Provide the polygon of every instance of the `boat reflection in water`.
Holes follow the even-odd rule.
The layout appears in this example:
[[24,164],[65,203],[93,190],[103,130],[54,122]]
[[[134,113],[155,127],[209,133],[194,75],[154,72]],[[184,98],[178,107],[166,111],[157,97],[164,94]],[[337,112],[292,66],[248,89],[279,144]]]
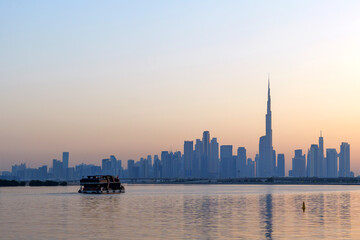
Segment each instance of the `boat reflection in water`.
[[79,181],[81,186],[78,192],[81,193],[99,194],[103,193],[107,194],[114,193],[125,193],[125,188],[121,183],[118,177],[116,177],[109,175],[97,175],[93,176],[88,176],[87,178],[83,178]]

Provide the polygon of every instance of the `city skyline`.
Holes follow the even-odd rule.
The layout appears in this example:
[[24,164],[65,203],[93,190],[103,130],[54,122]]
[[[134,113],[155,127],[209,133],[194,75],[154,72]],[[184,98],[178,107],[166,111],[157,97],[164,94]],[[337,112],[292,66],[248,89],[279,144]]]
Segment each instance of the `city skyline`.
[[272,122],[270,76],[268,78],[267,109],[265,117],[265,136],[259,137],[259,148],[257,154],[252,158],[247,154],[246,147],[237,147],[237,154],[234,154],[233,145],[220,145],[216,137],[211,138],[209,131],[204,131],[202,138],[195,141],[184,140],[183,151],[161,151],[161,155],[148,155],[137,161],[128,158],[126,170],[122,164],[122,160],[118,159],[113,155],[106,159],[102,159],[101,166],[85,164],[83,163],[69,169],[69,152],[63,152],[62,161],[53,158],[52,167],[48,169],[47,165],[37,168],[27,168],[26,164],[13,165],[11,171],[3,171],[2,176],[6,178],[35,179],[52,179],[75,180],[83,176],[101,174],[118,176],[122,178],[148,178],[187,179],[229,179],[258,177],[262,178],[277,177],[310,177],[324,178],[355,177],[354,173],[351,169],[350,152],[350,144],[346,142],[341,142],[339,154],[334,148],[326,148],[326,156],[324,152],[324,139],[321,132],[317,144],[311,144],[307,151],[307,157],[302,154],[302,149],[295,149],[289,174],[285,174],[285,154],[277,152],[273,147],[272,136]]
[[[244,170],[247,166],[249,160],[254,162],[249,164],[255,164],[254,169],[256,177],[267,177],[278,176],[277,163],[277,156],[281,155],[283,164],[280,168],[285,172],[279,176],[304,176],[301,174],[290,175],[290,171],[299,172],[294,169],[294,159],[292,160],[291,165],[283,153],[277,153],[273,147],[272,136],[272,118],[271,103],[270,80],[270,74],[268,74],[267,104],[265,120],[265,136],[260,137],[258,150],[254,156],[246,156],[246,147],[230,145],[223,145],[218,143],[217,137],[211,138],[209,131],[204,131],[202,139],[196,139],[196,144],[191,141],[184,140],[183,151],[179,150],[175,150],[165,151],[172,154],[179,152],[183,158],[184,166],[178,170],[183,172],[183,177],[202,177],[207,178],[211,176],[215,178],[221,176],[222,169],[221,168],[221,150],[224,146],[224,151],[228,153],[230,158],[235,157],[234,152],[238,152],[235,168],[236,168],[233,177],[248,177],[248,173],[244,174],[240,174],[240,168]],[[336,148],[328,148],[324,149],[324,141],[321,130],[318,145],[313,144],[305,151],[308,155],[305,166],[306,171],[303,175],[309,177],[313,176],[322,177],[327,177],[327,173],[322,173],[328,168],[324,152],[326,149],[326,153],[336,151],[336,159],[341,156],[341,149],[350,144],[342,141],[338,155]],[[339,171],[335,175],[341,177],[350,176],[350,163],[340,162],[340,160],[334,160]],[[63,152],[63,162],[53,158],[53,166],[61,164],[60,168],[69,169],[69,152]],[[313,151],[319,152],[319,166],[312,166],[313,162],[310,157]],[[198,154],[198,171],[196,175],[190,174],[194,166],[193,162],[196,158]],[[141,162],[144,157],[144,155],[136,160],[131,158],[124,161],[124,166],[121,165],[122,160],[120,160],[120,169],[127,165],[128,161]],[[303,151],[303,149],[294,149],[294,158],[301,157],[301,153],[298,151]],[[210,150],[214,143],[217,149],[215,157]],[[190,146],[193,148],[190,155],[185,153]],[[239,158],[242,149],[245,157],[241,161]],[[60,170],[55,176],[63,176],[64,174]],[[113,170],[105,170],[104,174],[110,174]],[[158,157],[160,154],[146,155],[145,156],[150,156]],[[110,155],[110,159],[116,159],[114,155]],[[229,162],[227,168],[231,169],[231,165]],[[197,150],[197,145],[201,145],[199,150]],[[7,170],[0,169],[0,171],[6,172]],[[26,162],[21,162],[20,167]],[[229,170],[225,170],[227,176]],[[114,169],[113,163],[111,163],[112,168]],[[349,159],[350,151],[347,155]],[[104,168],[104,158],[102,165]],[[164,153],[163,149],[160,156]],[[89,164],[82,162],[81,164]],[[312,170],[307,166],[311,166]],[[96,164],[90,164],[96,166]]]
[[263,118],[266,93],[264,79],[269,71],[272,77],[273,147],[286,156],[286,173],[290,168],[294,148],[306,151],[323,130],[324,148],[335,148],[339,151],[339,142],[351,143],[352,171],[360,173],[360,129],[356,120],[360,118],[359,105],[360,73],[359,64],[360,18],[357,10],[360,6],[359,1],[293,1],[289,2],[199,1],[195,3],[158,1],[149,3],[139,1],[125,2],[109,1],[100,5],[94,2],[44,2],[40,3],[4,1],[0,3],[0,29],[4,37],[0,37],[1,52],[0,57],[0,107],[1,111],[0,140],[0,169],[9,170],[14,163],[26,162],[30,168],[47,164],[60,152],[69,151],[75,164],[83,162],[98,164],[99,159],[112,154],[122,159],[139,159],[143,156],[159,154],[163,150],[183,150],[183,139],[195,139],[206,129],[216,136],[219,143],[236,146],[246,146],[247,154],[253,156],[258,152],[259,136],[263,136]]

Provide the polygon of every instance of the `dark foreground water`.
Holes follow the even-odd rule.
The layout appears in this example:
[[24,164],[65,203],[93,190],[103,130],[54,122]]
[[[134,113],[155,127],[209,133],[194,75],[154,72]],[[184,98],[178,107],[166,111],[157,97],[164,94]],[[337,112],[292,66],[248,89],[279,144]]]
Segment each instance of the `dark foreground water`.
[[[0,188],[0,239],[190,239],[360,239],[360,186],[335,186],[251,185],[126,185],[126,194],[108,195],[82,195],[77,193],[78,187],[18,187]],[[301,208],[303,200],[307,205],[304,213]]]

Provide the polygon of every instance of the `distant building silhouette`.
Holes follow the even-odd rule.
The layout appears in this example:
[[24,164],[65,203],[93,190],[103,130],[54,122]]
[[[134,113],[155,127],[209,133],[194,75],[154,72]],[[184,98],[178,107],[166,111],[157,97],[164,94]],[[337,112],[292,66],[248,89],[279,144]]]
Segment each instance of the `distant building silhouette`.
[[236,166],[236,177],[241,178],[247,177],[247,172],[246,159],[247,161],[246,151],[245,147],[239,147],[237,151]]
[[221,170],[221,178],[230,178],[232,174],[231,175],[232,170],[233,154],[233,146],[231,145],[224,145],[220,146],[220,152]]
[[209,177],[211,178],[218,178],[219,176],[219,143],[217,142],[217,138],[212,138],[211,142],[210,143],[210,158]]
[[210,154],[210,135],[209,131],[205,131],[203,132],[202,145],[203,146],[202,148],[201,165],[201,177],[203,178],[207,178],[209,174],[208,175],[210,168],[209,170]]
[[192,169],[193,155],[194,157],[193,151],[194,153],[193,146],[193,141],[185,141],[184,144],[184,176],[185,178],[189,178],[192,177]]
[[342,142],[340,147],[339,160],[339,177],[349,177],[351,176],[350,167],[350,146],[348,143],[344,142]]
[[318,145],[314,144],[312,144],[308,153],[307,164],[307,176],[310,177],[320,177],[320,158],[319,149]]
[[247,176],[251,178],[255,177],[256,176],[255,163],[251,158],[248,158],[247,161]]
[[324,141],[322,136],[322,132],[320,132],[319,143],[319,172],[318,177],[326,177],[327,175],[327,171],[326,162],[324,158]]
[[273,146],[272,145],[272,122],[271,124],[272,119],[271,106],[270,85],[270,80],[268,83],[268,99],[267,104],[266,125],[266,135],[261,137],[260,136],[259,145],[259,172],[258,172],[260,177],[271,177],[275,175],[274,170]]
[[193,161],[193,166],[192,170],[193,174],[194,177],[199,178],[200,176],[200,167],[202,155],[203,150],[203,146],[201,141],[200,139],[196,139],[195,149]]
[[56,159],[53,159],[52,174],[53,178],[56,179],[61,179],[63,174],[63,163],[60,161]]
[[134,169],[135,165],[134,160],[128,160],[128,165],[127,163],[128,167],[128,177],[131,178],[135,178],[135,174]]
[[283,154],[278,154],[277,161],[277,176],[282,177],[286,176],[285,175],[285,155]]
[[335,178],[338,177],[338,163],[337,158],[338,160],[338,155],[336,149],[326,149],[326,159],[327,173],[327,177],[331,178]]
[[69,162],[69,152],[63,152],[62,159],[62,168],[63,166],[62,174],[62,178],[66,180],[67,178],[68,180]]
[[289,176],[298,177],[305,177],[307,176],[306,171],[306,160],[305,153],[303,156],[301,148],[297,150],[295,150],[295,155],[293,159],[292,160],[292,167],[291,174],[289,174]]

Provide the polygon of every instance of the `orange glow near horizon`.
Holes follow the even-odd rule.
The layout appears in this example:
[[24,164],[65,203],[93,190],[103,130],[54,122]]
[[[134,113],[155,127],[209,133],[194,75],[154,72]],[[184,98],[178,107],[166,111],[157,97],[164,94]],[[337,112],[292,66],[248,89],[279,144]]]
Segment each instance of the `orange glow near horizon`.
[[[0,59],[0,108],[1,112],[0,139],[0,171],[9,170],[13,164],[25,163],[29,166],[51,165],[52,159],[61,157],[63,151],[70,151],[70,166],[82,163],[101,164],[101,160],[112,154],[123,161],[158,154],[162,151],[183,151],[183,140],[195,140],[202,137],[202,131],[209,130],[211,137],[217,137],[220,145],[233,144],[235,153],[237,147],[245,146],[249,157],[253,158],[258,151],[259,137],[264,136],[267,92],[267,73],[271,73],[273,145],[277,153],[285,153],[286,173],[290,168],[295,149],[302,149],[305,153],[312,143],[317,143],[322,129],[324,138],[324,148],[339,148],[341,142],[349,142],[351,151],[351,170],[360,175],[360,107],[360,57],[360,27],[359,2],[297,1],[278,3],[263,2],[263,6],[249,2],[195,3],[183,2],[170,3],[165,1],[161,7],[157,3],[145,4],[150,10],[139,8],[136,3],[122,2],[99,6],[95,3],[87,4],[73,3],[71,8],[48,2],[40,6],[25,2],[20,9],[17,3],[0,3],[0,9],[8,9],[0,17],[0,28],[6,37],[0,39],[0,45],[4,47]],[[72,17],[62,19],[59,15]]]

